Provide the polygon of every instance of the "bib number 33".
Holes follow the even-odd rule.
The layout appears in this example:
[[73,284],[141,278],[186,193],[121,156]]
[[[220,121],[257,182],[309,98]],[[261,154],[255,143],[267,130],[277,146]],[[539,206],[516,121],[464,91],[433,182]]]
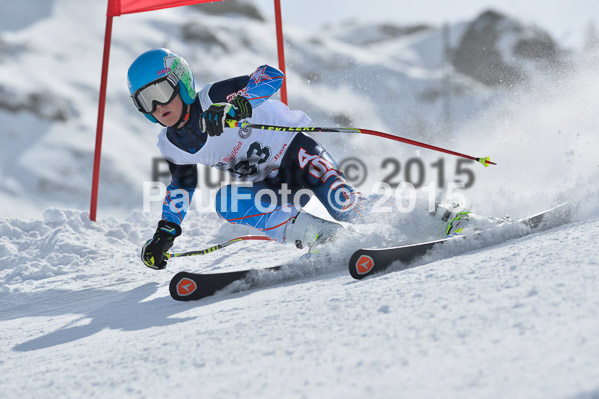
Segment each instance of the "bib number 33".
[[253,142],[249,147],[244,160],[238,162],[231,168],[226,169],[231,173],[241,178],[257,173],[260,164],[265,163],[271,156],[271,151],[270,147],[263,147],[260,142]]

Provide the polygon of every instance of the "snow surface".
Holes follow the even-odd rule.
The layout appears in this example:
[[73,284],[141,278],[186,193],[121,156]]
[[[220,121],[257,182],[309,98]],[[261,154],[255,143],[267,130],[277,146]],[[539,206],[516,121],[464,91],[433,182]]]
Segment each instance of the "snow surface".
[[[174,302],[167,293],[170,277],[179,270],[207,271],[290,262],[298,258],[298,250],[271,243],[244,243],[204,257],[171,261],[167,270],[155,272],[141,267],[138,259],[139,243],[150,234],[151,219],[141,212],[121,221],[92,224],[84,212],[48,209],[41,220],[26,222],[14,218],[0,221],[2,236],[0,307],[0,396],[4,398],[41,397],[179,397],[192,394],[197,397],[378,397],[488,397],[547,398],[594,397],[599,393],[599,297],[596,292],[599,285],[599,217],[443,259],[425,259],[413,268],[354,282],[346,271],[347,243],[327,257],[319,270],[301,262],[281,278],[262,274],[250,290],[224,293],[192,303]],[[231,233],[217,219],[205,214],[190,220],[181,245],[208,246],[200,237]]]
[[[462,77],[459,84],[472,90],[456,104],[454,135],[431,134],[428,141],[479,156],[489,155],[499,166],[476,169],[476,184],[464,192],[470,208],[480,214],[523,217],[568,200],[574,210],[571,223],[524,237],[522,228],[508,227],[437,250],[406,271],[395,270],[357,282],[348,275],[347,262],[353,250],[362,247],[400,244],[440,238],[423,205],[410,215],[392,214],[373,224],[358,226],[362,234],[323,247],[320,255],[300,258],[304,251],[268,242],[242,242],[205,256],[174,259],[164,271],[150,271],[139,262],[140,246],[154,233],[158,211],[141,212],[141,182],[149,179],[150,158],[156,155],[154,129],[132,109],[124,81],[126,67],[140,49],[162,45],[183,49],[201,82],[247,73],[265,62],[277,65],[271,24],[224,16],[202,18],[200,11],[167,10],[116,19],[111,60],[98,224],[90,222],[87,212],[105,5],[72,0],[36,1],[31,13],[0,13],[0,54],[0,89],[23,105],[39,94],[42,103],[37,111],[1,109],[0,193],[0,398],[224,397],[273,398],[285,397],[380,398],[599,398],[599,173],[598,54],[579,54],[565,72],[552,79],[536,75],[528,85],[507,93],[493,92]],[[415,100],[420,89],[437,84],[443,75],[438,52],[438,28],[364,48],[323,34],[316,39],[298,27],[288,27],[289,88],[297,108],[308,109],[316,122],[331,125],[335,114],[348,113],[360,126],[399,133],[410,126],[408,115],[427,119],[436,128],[440,107]],[[191,303],[173,302],[168,293],[169,279],[178,271],[214,272],[285,264],[278,273],[257,272],[250,283],[237,283],[215,296]],[[174,251],[201,249],[251,231],[223,223],[213,213],[191,211],[184,223],[184,235],[176,240]],[[347,140],[320,138],[337,157],[363,149],[362,160],[378,166],[381,156],[421,157],[427,165],[439,159],[436,154],[362,137]],[[195,20],[222,34],[224,43],[244,35],[248,48],[233,54],[218,47],[182,41],[178,25]],[[452,27],[452,41],[465,29],[462,23]],[[453,172],[455,161],[446,158],[446,169]],[[201,63],[204,54],[212,56],[210,66]],[[382,178],[371,170],[370,184]]]

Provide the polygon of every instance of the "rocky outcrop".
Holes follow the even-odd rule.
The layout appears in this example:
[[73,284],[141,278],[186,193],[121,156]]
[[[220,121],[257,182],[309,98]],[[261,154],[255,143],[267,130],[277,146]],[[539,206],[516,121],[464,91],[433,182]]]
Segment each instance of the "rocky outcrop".
[[255,20],[261,21],[265,21],[264,17],[258,9],[253,3],[240,0],[228,0],[219,2],[212,3],[198,4],[190,6],[201,10],[203,13],[211,15],[232,15],[236,14],[242,16]]
[[0,108],[14,113],[23,111],[32,113],[43,119],[54,121],[66,121],[76,113],[75,109],[67,102],[46,92],[36,92],[20,94],[7,88],[0,86]]
[[529,61],[539,64],[551,65],[559,62],[560,56],[558,46],[547,33],[535,27],[527,26],[496,11],[486,11],[470,23],[458,46],[452,51],[452,62],[455,69],[459,72],[467,75],[478,81],[490,86],[510,86],[528,79],[524,65]]

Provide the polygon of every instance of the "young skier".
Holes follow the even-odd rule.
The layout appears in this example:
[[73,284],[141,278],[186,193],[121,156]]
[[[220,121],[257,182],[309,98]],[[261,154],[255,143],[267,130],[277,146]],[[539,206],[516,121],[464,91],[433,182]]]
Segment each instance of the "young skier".
[[301,210],[312,195],[316,196],[335,220],[350,222],[362,217],[371,202],[347,181],[335,161],[325,149],[309,136],[303,133],[243,128],[230,128],[225,120],[296,127],[308,125],[311,120],[304,112],[290,109],[281,102],[269,98],[282,86],[283,72],[268,65],[261,66],[252,74],[208,84],[196,93],[194,79],[188,64],[183,58],[169,50],[161,48],[144,52],[135,59],[128,71],[128,86],[133,101],[139,111],[148,119],[163,126],[158,138],[158,146],[169,167],[171,178],[163,204],[162,218],[153,237],[143,247],[141,257],[145,265],[154,269],[164,269],[167,263],[165,254],[182,231],[181,226],[197,184],[197,163],[228,171],[242,181],[251,185],[229,185],[220,189],[216,197],[216,210],[219,215],[230,223],[247,225],[257,229],[278,242],[293,244],[300,248],[329,240],[343,229],[341,225],[317,217]]

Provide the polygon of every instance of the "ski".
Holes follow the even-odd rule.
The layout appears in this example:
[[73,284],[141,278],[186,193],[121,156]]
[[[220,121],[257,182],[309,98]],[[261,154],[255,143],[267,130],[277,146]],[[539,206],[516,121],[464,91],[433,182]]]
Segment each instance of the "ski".
[[175,275],[171,280],[169,286],[170,295],[174,299],[180,301],[189,301],[198,300],[210,296],[223,289],[234,282],[245,279],[258,270],[263,270],[274,271],[279,270],[282,266],[275,266],[262,269],[252,269],[228,272],[210,273],[202,273],[180,272]]
[[[432,249],[449,241],[457,239],[468,238],[464,235],[427,242],[401,246],[375,249],[360,249],[354,252],[349,261],[349,272],[354,279],[362,279],[372,274],[384,271],[388,268],[395,262],[400,262],[407,266],[411,263],[422,257]],[[551,228],[566,222],[569,219],[570,211],[565,202],[555,207],[545,211],[517,221],[529,228],[531,232]]]
[[[458,236],[428,242],[395,247],[375,249],[361,249],[353,253],[349,263],[349,271],[353,278],[360,279],[372,274],[386,270],[393,263],[398,261],[408,265],[424,255],[431,249],[451,240],[466,238],[466,236]],[[234,282],[246,279],[259,270],[274,271],[281,269],[281,265],[260,269],[249,269],[229,272],[203,273],[179,272],[170,280],[169,291],[172,298],[178,301],[195,301],[213,295]],[[517,221],[528,227],[533,231],[554,227],[567,221],[569,217],[569,212],[565,203],[556,207]]]

